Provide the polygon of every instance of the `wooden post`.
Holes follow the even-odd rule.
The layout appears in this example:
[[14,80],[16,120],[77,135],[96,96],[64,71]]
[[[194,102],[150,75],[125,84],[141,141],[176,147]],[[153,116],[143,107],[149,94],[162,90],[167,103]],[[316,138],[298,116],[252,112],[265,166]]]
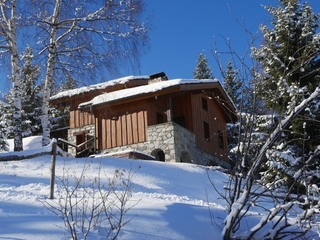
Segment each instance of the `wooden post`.
[[170,96],[169,99],[167,101],[167,122],[171,122],[172,120],[172,99]]
[[56,163],[57,147],[57,141],[58,140],[54,139],[52,141],[52,150],[51,167],[51,171],[50,188],[50,199],[54,199],[54,193],[55,177],[55,167]]

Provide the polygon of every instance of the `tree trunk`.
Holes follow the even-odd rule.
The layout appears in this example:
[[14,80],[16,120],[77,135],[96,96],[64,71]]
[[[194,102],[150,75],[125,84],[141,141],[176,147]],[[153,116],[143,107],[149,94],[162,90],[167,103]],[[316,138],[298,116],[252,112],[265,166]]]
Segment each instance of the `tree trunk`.
[[[20,82],[19,71],[19,57],[17,44],[16,31],[16,18],[17,20],[16,11],[16,0],[12,0],[11,17],[12,18],[8,19],[5,12],[5,6],[1,6],[1,10],[2,18],[6,20],[5,23],[7,24],[8,30],[6,34],[7,41],[9,46],[9,50],[11,58],[11,76],[13,85],[14,101],[14,110],[13,121],[14,129],[13,127],[14,141],[14,151],[22,151],[23,149],[22,139],[21,124],[21,109],[22,111],[21,100]],[[4,28],[4,26],[1,27]]]
[[54,66],[56,55],[56,49],[57,23],[59,18],[60,8],[61,7],[60,0],[56,0],[55,2],[55,6],[51,24],[50,43],[48,50],[48,54],[46,74],[45,78],[43,98],[42,113],[41,123],[42,123],[43,134],[42,145],[45,146],[49,144],[50,142],[50,125],[48,111],[49,113],[49,101],[51,93],[51,89],[53,81],[53,76]]

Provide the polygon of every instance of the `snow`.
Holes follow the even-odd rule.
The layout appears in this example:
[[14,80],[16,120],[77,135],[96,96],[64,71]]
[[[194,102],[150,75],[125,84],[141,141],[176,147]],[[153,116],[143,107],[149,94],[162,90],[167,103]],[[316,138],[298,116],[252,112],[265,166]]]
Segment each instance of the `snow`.
[[[79,159],[58,157],[56,165],[57,180],[62,176],[64,168],[80,173],[85,165],[90,166],[86,174],[90,177],[96,176],[99,168],[111,174],[117,169],[133,170],[134,174],[132,181],[134,186],[132,201],[138,204],[128,212],[128,217],[133,219],[121,232],[119,239],[211,239],[215,232],[219,235],[221,226],[211,224],[209,208],[215,212],[215,218],[223,217],[224,211],[223,201],[217,197],[208,179],[207,168],[185,163],[165,163],[153,161],[120,159],[104,157],[100,158],[87,158]],[[62,228],[63,224],[62,220],[49,211],[44,205],[48,198],[50,190],[50,155],[28,160],[7,162],[0,162],[0,223],[1,227],[0,234],[0,239],[69,239]],[[41,148],[41,138],[37,137],[24,139],[24,149]],[[222,189],[226,175],[218,171],[210,171],[210,175],[217,183],[218,188]]]
[[105,89],[106,87],[113,86],[120,84],[124,84],[129,82],[131,80],[146,80],[151,78],[148,76],[127,76],[125,77],[124,77],[112,80],[105,82],[92,85],[88,86],[81,87],[76,89],[68,90],[61,92],[51,97],[50,96],[50,100],[53,100],[65,97],[70,97],[88,92],[95,90]]
[[139,95],[156,92],[173,87],[189,84],[193,84],[214,83],[219,83],[219,81],[217,80],[205,80],[183,79],[173,79],[171,80],[163,81],[141,86],[116,91],[102,94],[97,96],[90,101],[83,103],[80,104],[79,107],[80,108],[97,105],[99,104],[111,102]]
[[[224,194],[224,187],[228,180],[228,175],[214,168],[185,163],[166,163],[154,161],[121,159],[103,156],[99,158],[75,158],[57,157],[56,168],[56,189],[55,196],[58,197],[57,191],[62,187],[60,180],[66,171],[76,175],[81,173],[85,167],[86,179],[94,179],[100,170],[109,177],[113,175],[116,170],[123,170],[127,173],[132,172],[133,176],[131,180],[133,187],[132,197],[129,202],[134,206],[124,217],[132,220],[121,230],[118,239],[132,240],[137,239],[141,240],[178,239],[185,240],[190,239],[222,239],[221,233],[227,213],[227,205],[225,201],[218,193]],[[50,191],[50,178],[51,156],[43,156],[32,159],[20,161],[0,162],[0,239],[30,239],[34,240],[41,239],[70,239],[69,235],[63,228],[63,221],[49,210],[45,203],[53,201],[48,199]],[[24,148],[31,152],[35,148],[41,149],[41,137],[31,137],[24,139]],[[251,212],[244,225],[249,229],[259,223],[260,219],[264,216],[262,212]],[[106,239],[94,231],[89,239]],[[214,190],[208,177],[213,181],[217,191]],[[271,209],[266,201],[263,207]]]

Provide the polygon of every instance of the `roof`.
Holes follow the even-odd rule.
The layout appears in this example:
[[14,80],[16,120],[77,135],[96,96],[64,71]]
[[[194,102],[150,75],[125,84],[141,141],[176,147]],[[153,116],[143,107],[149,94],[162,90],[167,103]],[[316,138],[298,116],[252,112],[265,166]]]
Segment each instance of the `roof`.
[[164,93],[171,93],[180,91],[218,89],[220,94],[226,100],[221,104],[225,105],[229,105],[224,107],[228,107],[230,111],[236,112],[236,108],[231,99],[228,95],[223,89],[220,83],[217,79],[212,80],[212,79],[203,80],[191,79],[172,79],[174,80],[169,80],[157,82],[148,85],[144,85],[132,88],[124,89],[116,91],[101,94],[95,97],[91,100],[80,104],[78,109],[93,107],[104,104],[117,104],[124,103],[127,101],[133,101],[136,99],[143,99],[148,98],[154,96],[158,96]]
[[[76,89],[64,91],[55,95],[50,98],[50,102],[55,105],[62,104],[70,104],[73,99],[77,99],[80,104],[78,108],[82,110],[89,109],[103,104],[114,105],[127,103],[135,101],[169,94],[173,94],[184,91],[201,91],[205,92],[216,99],[226,114],[230,115],[230,111],[233,113],[231,119],[236,120],[236,108],[233,102],[217,79],[204,79],[200,80],[196,79],[180,79],[166,80],[168,79],[164,73],[159,73],[149,76],[145,75],[139,76],[128,76],[93,85],[82,87]],[[84,100],[88,102],[83,102]]]
[[216,83],[218,80],[191,80],[173,79],[175,80],[170,80],[158,82],[147,85],[140,86],[133,88],[124,89],[116,91],[101,94],[95,97],[90,101],[79,104],[79,108],[84,108],[90,106],[94,106],[106,103],[118,102],[121,100],[134,97],[139,96],[145,95],[149,93],[154,93],[170,88],[186,84],[191,84],[212,83]]
[[122,84],[125,84],[133,80],[146,80],[150,79],[150,76],[127,76],[120,78],[116,79],[105,82],[87,86],[81,87],[76,89],[68,90],[59,93],[51,97],[50,96],[50,101],[59,99],[64,98],[68,98],[80,95],[89,92],[96,90],[102,90],[108,88],[106,87],[114,86]]

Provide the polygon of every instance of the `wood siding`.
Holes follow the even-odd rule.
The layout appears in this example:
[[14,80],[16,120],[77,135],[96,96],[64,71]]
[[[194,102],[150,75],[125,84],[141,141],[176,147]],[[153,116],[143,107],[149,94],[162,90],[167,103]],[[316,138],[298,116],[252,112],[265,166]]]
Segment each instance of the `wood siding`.
[[147,123],[148,125],[147,116],[147,104],[141,102],[137,103],[122,105],[115,107],[103,107],[99,108],[99,110],[95,112],[97,118],[96,120],[98,123],[98,127],[101,131],[97,130],[97,143],[98,149],[102,150],[131,144],[143,142],[147,141]]
[[73,110],[75,111],[70,111],[70,128],[77,128],[82,127],[88,125],[94,124],[94,118],[93,114],[92,114],[88,112],[81,112],[77,110]]
[[192,116],[193,116],[192,110],[191,107],[191,94],[192,93],[188,92],[184,94],[181,94],[178,96],[172,98],[172,115],[173,121],[177,121],[177,119],[185,118],[184,119],[185,123],[183,127],[184,127],[192,132],[193,132]]
[[[196,138],[196,143],[199,148],[206,152],[219,158],[227,161],[227,150],[226,127],[225,122],[224,115],[219,106],[217,102],[213,100],[208,98],[205,94],[193,94],[192,97],[192,104],[193,126]],[[223,136],[223,147],[219,146],[219,138],[218,133]],[[207,102],[208,106],[208,110],[203,109],[202,98]],[[207,128],[207,123],[209,128],[209,139],[206,138],[205,128]]]
[[70,128],[77,128],[82,127],[88,125],[94,124],[94,116],[92,113],[85,111],[80,111],[78,110],[78,106],[80,103],[88,101],[92,99],[94,97],[90,95],[87,96],[83,97],[73,100],[70,105]]
[[163,117],[163,121],[166,122],[167,120],[167,98],[161,97],[156,99],[154,98],[149,100],[146,106],[147,106],[148,116],[148,126],[154,125],[158,124],[157,119],[157,113],[162,115]]
[[[191,95],[189,92],[184,94],[179,94],[176,96],[167,95],[152,99],[149,100],[150,103],[147,108],[148,112],[148,126],[158,124],[160,123],[157,120],[157,114],[162,114],[163,118],[163,122],[168,122],[168,110],[170,109],[171,113],[170,113],[173,121],[179,119],[184,118],[185,122],[185,126],[184,127],[191,131],[193,130],[192,119],[191,99]],[[171,110],[170,107],[170,100],[171,102]]]

